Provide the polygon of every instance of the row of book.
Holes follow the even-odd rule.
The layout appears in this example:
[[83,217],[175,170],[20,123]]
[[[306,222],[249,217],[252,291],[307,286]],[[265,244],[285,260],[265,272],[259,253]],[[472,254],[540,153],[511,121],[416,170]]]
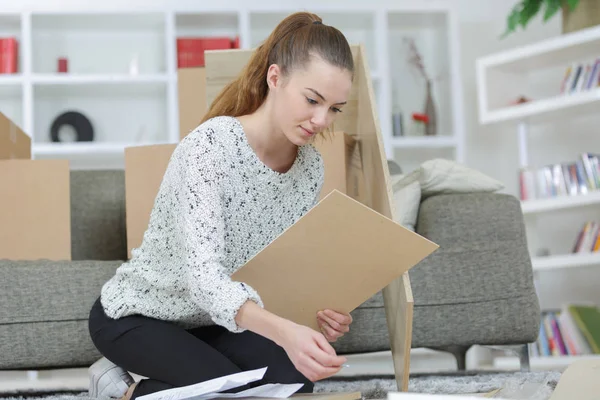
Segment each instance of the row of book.
[[18,72],[18,40],[14,37],[10,37],[8,38],[0,38],[0,74],[12,74]]
[[521,200],[526,200],[550,198],[558,196],[565,196],[584,195],[596,190],[600,189],[600,155],[588,153],[582,153],[575,161],[542,166],[537,168],[534,167],[522,168],[519,173],[520,187],[520,196]]
[[556,356],[568,356],[600,354],[600,307],[593,305],[573,305],[566,305],[560,310],[542,312],[539,335],[536,342],[529,344],[529,349],[531,357]]
[[600,86],[600,56],[596,59],[588,62],[579,63],[575,63],[567,67],[563,80],[561,84],[560,92],[564,94],[580,92],[584,90],[592,89]]
[[232,38],[226,37],[181,37],[177,39],[177,60],[178,68],[202,67],[205,65],[204,56],[204,51],[211,50],[236,49],[240,47],[239,37]]
[[578,234],[572,252],[575,253],[579,253],[600,252],[600,223],[595,221],[586,221]]
[[[200,67],[204,66],[204,51],[209,50],[236,49],[240,47],[239,37],[232,38],[226,37],[183,37],[177,39],[177,62],[178,68]],[[0,73],[5,74],[14,73],[18,73],[18,41],[14,36],[9,38],[0,38]]]

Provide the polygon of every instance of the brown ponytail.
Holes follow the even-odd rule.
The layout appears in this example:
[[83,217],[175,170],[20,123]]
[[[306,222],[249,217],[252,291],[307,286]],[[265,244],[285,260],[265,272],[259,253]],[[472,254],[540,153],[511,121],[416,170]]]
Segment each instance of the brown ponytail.
[[354,69],[352,53],[349,45],[343,34],[337,29],[322,23],[322,19],[315,14],[304,12],[298,12],[290,15],[281,21],[265,41],[255,50],[248,63],[237,78],[226,86],[214,100],[201,122],[217,116],[231,116],[235,117],[250,114],[256,111],[266,98],[268,91],[268,86],[266,80],[267,72],[270,65],[277,64],[284,75],[296,68],[301,68],[309,62],[312,54],[316,55],[334,66],[346,69],[353,73]]

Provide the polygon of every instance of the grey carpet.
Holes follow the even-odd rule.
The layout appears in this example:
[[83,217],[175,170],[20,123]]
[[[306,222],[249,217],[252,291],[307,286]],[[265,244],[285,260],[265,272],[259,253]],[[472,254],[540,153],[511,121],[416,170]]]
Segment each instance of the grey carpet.
[[[547,400],[562,374],[556,371],[544,372],[506,372],[502,373],[469,371],[468,373],[420,374],[412,375],[409,384],[409,392],[443,394],[460,394],[483,393],[502,388],[502,397],[507,399],[530,400]],[[395,381],[389,377],[357,377],[355,378],[340,378],[317,382],[315,386],[315,392],[319,393],[330,392],[338,392],[361,391],[365,399],[385,399],[389,391],[396,391]],[[26,393],[0,394],[0,400],[26,400],[30,399],[51,400],[91,400],[87,393],[66,391],[57,393],[44,393],[36,392]]]

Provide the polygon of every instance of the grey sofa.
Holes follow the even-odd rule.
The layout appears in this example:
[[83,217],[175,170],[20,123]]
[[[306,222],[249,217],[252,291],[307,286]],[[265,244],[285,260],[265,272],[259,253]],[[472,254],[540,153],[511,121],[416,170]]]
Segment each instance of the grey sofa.
[[[471,345],[523,345],[536,340],[539,326],[539,304],[534,288],[520,205],[514,197],[501,194],[436,195],[421,202],[416,231],[440,245],[440,249],[410,271],[410,278],[415,302],[412,346],[452,351],[457,357],[459,367],[464,367],[464,354]],[[37,369],[88,366],[100,357],[90,340],[87,328],[88,313],[102,286],[127,256],[126,245],[124,172],[120,171],[71,171],[72,258],[71,262],[0,260],[0,370],[15,369]],[[382,297],[380,292],[353,312],[354,322],[350,333],[333,345],[342,354],[381,351],[390,349]]]

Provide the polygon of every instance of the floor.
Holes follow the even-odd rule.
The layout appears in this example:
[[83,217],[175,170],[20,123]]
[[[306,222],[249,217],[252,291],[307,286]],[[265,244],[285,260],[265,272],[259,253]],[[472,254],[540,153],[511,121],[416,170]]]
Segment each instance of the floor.
[[[17,390],[80,389],[85,390],[88,385],[87,369],[63,369],[61,370],[35,371],[0,371],[0,392]],[[360,354],[347,356],[349,366],[340,371],[339,376],[362,375],[393,375],[393,366],[391,352],[377,352],[379,353]],[[454,359],[450,354],[422,349],[414,349],[411,353],[411,372],[447,371],[456,369],[456,364]],[[139,375],[133,378],[140,379]]]

